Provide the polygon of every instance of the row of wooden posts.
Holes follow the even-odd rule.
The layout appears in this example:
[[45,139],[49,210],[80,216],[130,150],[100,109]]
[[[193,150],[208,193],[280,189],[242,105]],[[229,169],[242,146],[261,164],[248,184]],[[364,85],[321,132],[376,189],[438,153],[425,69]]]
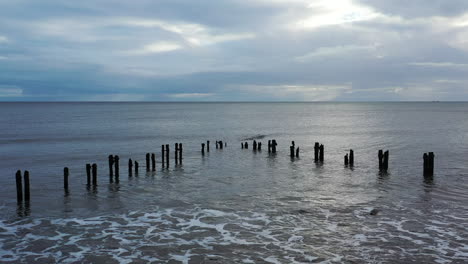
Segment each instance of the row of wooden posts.
[[[17,199],[18,203],[24,202],[29,203],[30,199],[30,178],[29,171],[24,171],[24,193],[23,188],[21,170],[16,171],[16,179]],[[110,182],[119,182],[119,155],[108,155],[108,161]],[[434,153],[430,152],[423,155],[423,173],[425,177],[431,177],[434,173]],[[87,186],[97,186],[97,163],[90,164],[86,164]],[[378,150],[379,171],[383,173],[388,172],[389,156],[389,151]],[[314,162],[324,162],[324,145],[317,142],[314,143]],[[155,153],[146,153],[146,171],[156,171],[156,157]],[[162,167],[169,168],[169,155],[170,153],[169,144],[161,146]],[[182,164],[183,154],[183,147],[182,143],[175,143],[175,164]],[[348,167],[354,167],[354,152],[351,148],[348,153],[344,156],[344,165]],[[129,158],[128,165],[128,171],[130,177],[134,171],[136,175],[139,171],[139,163]],[[296,146],[293,140],[290,147],[290,158],[298,158],[300,149]],[[268,153],[276,153],[277,142],[274,140],[268,140]],[[64,169],[64,188],[67,192],[69,188],[68,180],[69,176],[69,170],[66,166]],[[205,146],[208,153],[210,150],[210,141],[201,144],[201,154],[205,155]],[[255,140],[253,142],[253,151],[261,151],[262,143]],[[216,141],[216,149],[222,149],[227,146],[227,143],[220,141]],[[241,143],[241,149],[249,149],[248,142]]]

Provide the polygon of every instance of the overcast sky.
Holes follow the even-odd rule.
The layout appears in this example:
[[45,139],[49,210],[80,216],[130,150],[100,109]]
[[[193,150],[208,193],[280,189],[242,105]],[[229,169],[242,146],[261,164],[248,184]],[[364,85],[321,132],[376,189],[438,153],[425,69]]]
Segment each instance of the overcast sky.
[[0,101],[142,101],[346,101],[401,100],[408,101],[431,100],[468,100],[468,0],[137,0],[80,0],[76,1],[30,0],[0,0]]

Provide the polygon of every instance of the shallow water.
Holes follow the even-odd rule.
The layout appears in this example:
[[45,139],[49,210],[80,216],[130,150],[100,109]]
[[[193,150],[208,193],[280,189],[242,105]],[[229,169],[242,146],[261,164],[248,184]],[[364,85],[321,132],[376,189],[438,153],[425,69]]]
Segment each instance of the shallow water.
[[[466,223],[468,219],[468,124],[467,103],[2,103],[0,119],[0,199],[0,258],[2,263],[98,262],[107,263],[171,262],[178,263],[363,263],[423,262],[428,263],[462,263],[468,261],[468,233]],[[29,206],[17,207],[14,178],[17,169],[30,170],[32,202]],[[422,153],[435,151],[435,174],[433,180],[424,179],[422,172]],[[109,183],[107,160],[109,154],[120,155],[120,182]],[[96,188],[86,186],[85,163],[98,163],[98,184]],[[379,149],[390,150],[389,174],[378,174],[377,153]],[[162,168],[160,161],[161,144],[171,144],[171,163],[169,168]],[[321,164],[313,162],[313,144],[317,141],[325,145],[325,162]],[[155,152],[157,157],[157,172],[145,173],[146,152]],[[173,158],[174,142],[184,143],[184,159],[182,165],[175,165]],[[351,169],[343,166],[343,156],[351,147],[355,153],[355,167]],[[127,172],[128,158],[140,161],[140,174],[130,177]],[[70,167],[70,192],[64,193],[62,173],[65,166]],[[288,156],[291,139],[300,147],[300,158],[292,159]],[[277,139],[279,153],[270,156],[267,150],[267,139]],[[211,151],[202,157],[200,143],[211,140]],[[252,138],[263,143],[263,151],[252,152]],[[227,142],[227,147],[221,150],[214,149],[216,140]],[[240,143],[249,140],[250,150],[240,149]],[[369,215],[372,208],[380,212],[376,215]]]

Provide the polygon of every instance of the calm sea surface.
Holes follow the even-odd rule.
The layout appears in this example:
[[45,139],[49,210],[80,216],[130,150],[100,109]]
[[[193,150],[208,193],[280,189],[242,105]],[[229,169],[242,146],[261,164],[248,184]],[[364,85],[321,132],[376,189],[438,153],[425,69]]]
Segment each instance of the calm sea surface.
[[[0,103],[0,263],[317,263],[468,263],[468,103]],[[19,170],[29,170],[31,179],[31,202],[29,206],[17,206],[14,174]],[[120,155],[120,182],[110,184],[107,159],[109,154]],[[429,151],[435,152],[435,174],[432,180],[423,178],[422,154]],[[85,163],[96,163],[98,167],[98,184],[96,188],[86,186]],[[390,150],[389,174],[378,174],[378,149]],[[313,145],[317,141],[325,145],[325,163],[313,163]],[[161,168],[161,144],[171,144],[170,168]],[[156,172],[145,172],[145,155],[148,151],[156,154]],[[176,165],[173,158],[175,142],[184,143],[183,165]],[[343,166],[343,157],[351,147],[356,155],[354,169]],[[129,158],[140,162],[140,173],[129,178],[127,166]],[[63,191],[63,167],[70,167],[70,191]],[[300,158],[290,159],[288,150],[292,140],[300,147]],[[277,139],[279,153],[270,156],[266,146],[269,139]],[[211,140],[211,152],[200,155],[201,143]],[[263,143],[262,151],[253,152],[251,138]],[[228,146],[221,150],[215,148],[215,140],[223,140]],[[241,149],[241,142],[249,141],[249,150]]]

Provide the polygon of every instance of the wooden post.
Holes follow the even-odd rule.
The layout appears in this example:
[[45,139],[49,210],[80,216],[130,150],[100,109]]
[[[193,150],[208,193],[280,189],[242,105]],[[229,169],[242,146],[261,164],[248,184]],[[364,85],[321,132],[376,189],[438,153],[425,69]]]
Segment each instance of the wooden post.
[[276,153],[276,148],[277,144],[276,140],[272,140],[272,153]]
[[322,143],[320,146],[320,155],[319,159],[321,163],[322,162],[324,161],[324,146]]
[[150,171],[150,153],[146,153],[146,170],[149,171]]
[[161,145],[161,160],[162,158],[161,163],[163,165],[161,165],[164,169],[165,163],[165,146],[163,145]]
[[271,153],[271,140],[268,140],[268,153]]
[[348,155],[347,153],[344,157],[344,165],[347,166],[348,166],[349,162]]
[[434,172],[434,153],[432,152],[428,152],[430,153],[424,153],[423,158],[424,161],[423,166],[423,172],[425,177],[429,177],[433,176]]
[[115,175],[116,181],[118,181],[119,175],[119,156],[117,155],[115,155],[114,158],[115,171]]
[[64,189],[67,190],[68,190],[69,186],[69,169],[68,167],[64,167]]
[[211,151],[210,150],[210,141],[207,141],[207,152]]
[[29,202],[30,200],[30,182],[29,171],[25,170],[27,171],[24,171],[24,196],[25,202]]
[[383,161],[383,169],[386,173],[388,170],[389,156],[389,152],[388,150],[384,152]]
[[383,150],[379,150],[378,152],[379,166],[379,171],[383,171]]
[[113,175],[113,171],[114,161],[114,157],[113,155],[109,155],[108,158],[109,172],[109,176],[112,181]]
[[296,150],[296,158],[299,158],[299,147],[297,147]]
[[156,160],[155,153],[151,153],[151,165],[152,171],[155,171],[156,169]]
[[202,155],[206,154],[205,153],[205,143],[202,143],[201,146],[202,147],[201,150]]
[[170,153],[169,144],[166,144],[166,167],[169,168],[169,162],[170,158],[169,157]]
[[244,148],[247,149],[248,149],[248,142],[245,142],[244,144]]
[[17,198],[17,202],[20,203],[23,201],[22,184],[21,172],[19,169],[16,173],[15,178],[16,178],[16,182]]
[[216,143],[216,149],[218,149],[219,145],[217,140]]
[[94,186],[97,186],[97,164],[93,163],[95,164],[92,164],[92,181]]
[[220,149],[223,149],[223,141],[219,141],[220,147]]
[[349,163],[350,167],[353,167],[354,165],[354,152],[351,148],[350,150],[349,157]]
[[255,139],[253,142],[253,150],[256,151],[257,149],[257,143]]
[[319,161],[319,158],[320,146],[319,142],[315,142],[314,149],[314,161],[317,162]]
[[262,151],[261,150],[262,143],[260,142],[258,142],[258,146],[257,147],[258,151]]
[[132,159],[129,159],[128,164],[128,173],[130,177],[132,176],[133,172],[133,163]]
[[244,143],[241,142],[241,149],[244,149]]
[[294,148],[295,146],[295,141],[292,141],[291,143]]
[[136,160],[134,163],[135,170],[135,174],[137,177],[139,170],[139,164]]
[[183,158],[183,147],[182,143],[179,143],[179,153],[178,151],[179,155],[179,162],[181,165]]
[[91,166],[90,164],[86,164],[86,168],[87,180],[87,185],[90,186],[91,184]]
[[291,145],[290,148],[290,157],[293,158],[294,158],[294,152],[295,150],[293,145]]
[[178,164],[178,155],[179,147],[179,143],[175,143],[175,149],[174,154],[175,160],[175,164]]

